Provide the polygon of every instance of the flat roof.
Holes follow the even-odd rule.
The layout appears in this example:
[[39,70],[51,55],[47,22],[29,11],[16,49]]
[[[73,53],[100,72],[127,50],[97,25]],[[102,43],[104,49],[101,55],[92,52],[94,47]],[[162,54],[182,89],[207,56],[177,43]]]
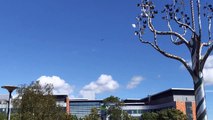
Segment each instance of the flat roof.
[[[189,95],[194,96],[194,89],[190,88],[172,88],[165,90],[151,95],[149,95],[146,97],[141,99],[139,98],[129,98],[122,100],[124,103],[142,103],[142,104],[148,100],[149,98],[149,96],[151,96],[152,100],[153,100],[169,96],[176,95]],[[103,100],[92,100],[85,98],[72,98],[68,100],[71,102],[103,102]]]
[[147,101],[149,98],[150,96],[152,99],[153,100],[169,96],[176,95],[189,95],[193,96],[194,94],[194,89],[190,88],[171,88],[169,89],[168,89],[164,91],[151,95],[148,95],[147,97],[140,99],[143,101]]
[[71,99],[68,101],[73,102],[103,102],[103,100],[91,100],[84,98],[79,98],[75,99]]
[[122,100],[124,103],[138,103],[142,102],[141,99],[126,99]]

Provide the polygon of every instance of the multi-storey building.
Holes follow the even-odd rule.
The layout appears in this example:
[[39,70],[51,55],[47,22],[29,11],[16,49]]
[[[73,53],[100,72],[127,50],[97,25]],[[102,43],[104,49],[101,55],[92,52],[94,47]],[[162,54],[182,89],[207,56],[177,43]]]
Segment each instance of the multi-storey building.
[[69,98],[68,95],[54,95],[54,96],[56,99],[56,104],[62,107],[62,108],[65,112],[69,114],[70,112]]
[[83,118],[85,116],[90,114],[92,108],[100,108],[102,104],[102,100],[96,100],[80,99],[71,99],[70,102],[70,108],[71,112],[70,110],[71,115],[75,115],[79,118]]
[[121,108],[126,111],[131,115],[136,117],[141,116],[144,112],[151,111],[158,111],[164,109],[170,108],[174,108],[179,110],[186,114],[188,118],[188,120],[196,120],[196,110],[194,94],[194,90],[192,89],[174,88],[172,88],[158,93],[157,94],[149,95],[146,97],[142,99],[136,100],[137,99],[128,100],[130,99],[124,100],[125,105]]
[[[122,110],[125,111],[132,116],[136,117],[140,117],[144,112],[151,111],[158,111],[163,109],[172,108],[178,109],[182,111],[182,112],[186,114],[189,120],[196,120],[196,111],[194,94],[194,90],[192,89],[174,88],[172,88],[152,95],[148,95],[147,97],[140,99],[126,99],[121,101],[125,104],[122,106]],[[101,112],[101,107],[103,104],[103,100],[98,100],[78,99],[69,99],[67,95],[55,95],[56,99],[56,104],[62,106],[64,110],[68,113],[72,115],[76,115],[78,118],[82,118],[86,116],[87,115],[89,115],[92,108],[96,108],[100,110],[99,114],[103,117],[104,114],[102,110]],[[0,95],[0,112],[6,113],[7,111],[8,95]]]
[[[195,120],[196,118],[195,101],[194,94],[194,90],[192,89],[174,88],[173,88],[166,90],[152,95],[148,95],[147,97],[140,99],[129,99],[123,100],[124,104],[124,106],[122,106],[122,109],[132,116],[136,117],[140,117],[144,112],[154,111],[158,111],[163,109],[172,108],[178,109],[182,111],[182,112],[186,114],[189,120]],[[96,100],[78,99],[71,99],[70,102],[70,114],[75,115],[79,118],[89,114],[91,109],[95,107],[99,109],[103,103],[103,101],[101,100]]]

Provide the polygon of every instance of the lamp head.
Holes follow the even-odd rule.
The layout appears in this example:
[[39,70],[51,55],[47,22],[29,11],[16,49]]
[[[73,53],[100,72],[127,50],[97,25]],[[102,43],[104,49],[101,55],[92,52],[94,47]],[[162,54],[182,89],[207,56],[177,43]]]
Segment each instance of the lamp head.
[[19,87],[15,86],[11,86],[7,85],[9,86],[4,86],[0,87],[3,88],[7,90],[9,91],[7,92],[12,92]]

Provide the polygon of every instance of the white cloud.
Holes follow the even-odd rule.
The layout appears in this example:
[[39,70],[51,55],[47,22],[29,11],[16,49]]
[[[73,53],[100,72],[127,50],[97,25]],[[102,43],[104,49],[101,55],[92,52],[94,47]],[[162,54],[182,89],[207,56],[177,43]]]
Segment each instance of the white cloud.
[[205,64],[205,68],[213,68],[213,55],[210,55],[207,60]]
[[129,89],[133,89],[134,88],[138,86],[136,85],[139,85],[142,80],[143,80],[145,79],[141,76],[135,76],[133,77],[132,78],[130,82],[129,82],[126,88]]
[[[207,60],[204,67],[203,72],[204,77],[204,81],[206,85],[213,85],[213,55],[210,55]],[[190,64],[188,65],[192,66],[192,62],[191,61],[187,63]],[[185,68],[182,64],[180,68],[183,69],[184,68],[185,70]]]
[[73,91],[74,87],[67,83],[66,82],[66,81],[57,76],[42,76],[40,77],[36,80],[40,82],[39,83],[43,86],[47,84],[52,84],[54,88],[53,90],[53,94],[65,94],[71,96],[69,97],[73,96],[71,94]]
[[95,91],[89,90],[91,91],[87,90],[82,90],[81,89],[80,94],[83,98],[91,99],[89,100],[94,100],[96,95]]
[[203,71],[205,84],[208,85],[213,85],[213,55],[209,56],[204,67]]
[[80,92],[80,95],[85,98],[91,99],[95,99],[95,95],[101,93],[109,91],[117,90],[115,89],[119,88],[119,83],[118,85],[117,81],[113,80],[112,76],[110,75],[108,75],[102,74],[97,80],[92,82],[87,85],[86,84]]

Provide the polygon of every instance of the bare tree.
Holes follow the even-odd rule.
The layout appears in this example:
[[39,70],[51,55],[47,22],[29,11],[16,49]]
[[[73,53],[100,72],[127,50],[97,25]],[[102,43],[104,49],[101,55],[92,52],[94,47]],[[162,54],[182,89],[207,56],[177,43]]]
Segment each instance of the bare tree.
[[[157,51],[166,57],[176,60],[182,63],[188,71],[193,79],[195,94],[196,110],[196,114],[197,120],[207,120],[206,104],[204,86],[203,71],[204,65],[211,52],[213,48],[213,43],[211,35],[212,33],[211,23],[213,15],[213,9],[212,5],[208,3],[202,4],[203,6],[201,8],[201,0],[167,0],[168,4],[164,4],[162,10],[160,11],[156,8],[153,1],[149,0],[142,0],[138,5],[141,11],[139,15],[136,17],[137,23],[132,25],[137,29],[135,33],[138,36],[141,43],[147,44],[154,48]],[[184,58],[174,54],[172,54],[165,50],[159,45],[159,40],[160,42],[159,36],[163,36],[165,41],[165,39],[170,39],[172,44],[176,46],[185,46],[190,53],[191,60],[191,64],[184,59]],[[155,19],[159,21],[159,15],[162,20],[161,22],[165,22],[166,26],[160,30],[157,27]],[[152,33],[154,37],[148,37],[154,39],[149,40],[144,36],[148,33]],[[162,5],[162,0],[154,2],[161,2]]]

